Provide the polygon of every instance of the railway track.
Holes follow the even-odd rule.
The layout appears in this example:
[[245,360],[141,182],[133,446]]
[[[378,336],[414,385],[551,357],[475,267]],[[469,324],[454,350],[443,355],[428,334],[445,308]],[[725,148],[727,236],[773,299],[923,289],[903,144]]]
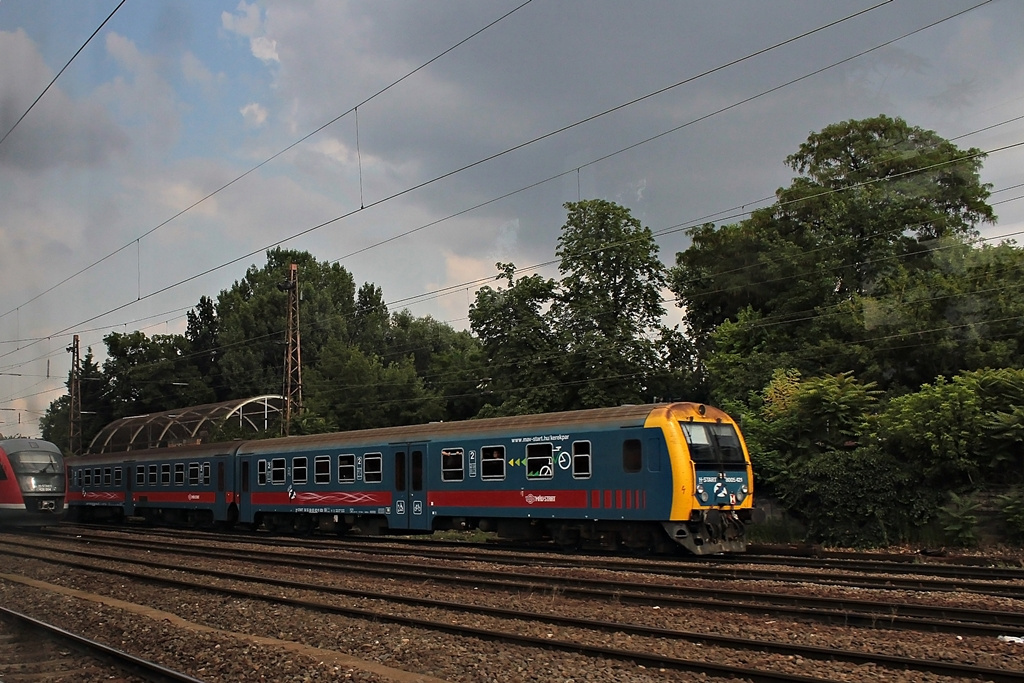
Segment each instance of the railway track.
[[[512,575],[508,570],[461,567],[454,571],[450,565],[409,567],[408,555],[396,561],[360,558],[297,557],[281,552],[249,550],[245,557],[251,562],[321,571],[363,573],[394,579],[462,584],[469,580],[487,589],[517,592],[542,592],[642,605],[693,607],[724,612],[735,611],[810,619],[824,623],[871,627],[881,624],[894,629],[943,631],[949,633],[999,636],[1009,629],[1024,629],[1024,613],[921,603],[897,602],[891,599],[832,597],[765,590],[758,591],[717,586],[673,585],[649,583],[637,584],[635,578],[598,578],[556,576],[518,568]],[[237,559],[238,551],[165,543],[163,550],[174,555],[228,561]],[[142,543],[99,536],[75,539],[80,542],[116,548],[155,551],[160,547],[149,540]],[[64,551],[93,559],[104,559],[105,553],[69,549]],[[164,563],[154,562],[151,566],[164,569]],[[29,544],[27,554],[40,547]]]
[[[851,559],[833,558],[795,557],[768,555],[669,558],[661,557],[625,558],[620,556],[560,555],[550,550],[496,549],[492,545],[410,539],[367,538],[351,540],[319,538],[315,540],[257,534],[224,534],[205,532],[199,538],[227,543],[254,542],[264,545],[313,551],[327,549],[366,554],[404,557],[414,553],[418,557],[448,560],[480,561],[514,566],[584,568],[677,577],[735,581],[774,581],[788,583],[839,585],[854,588],[920,591],[968,592],[1013,598],[1024,598],[1024,569],[994,566],[932,564],[890,560],[865,560],[863,553],[853,553]],[[96,538],[94,527],[62,527],[49,533],[74,533],[85,538]],[[181,538],[181,531],[148,528],[145,533],[150,537]],[[125,527],[103,527],[105,531],[124,533]]]
[[[199,576],[186,579],[153,575],[152,571],[115,568],[64,560],[63,564],[87,571],[111,572],[134,581],[156,581],[185,591],[215,591],[238,599],[270,601],[295,608],[447,632],[466,637],[493,639],[535,647],[553,648],[595,656],[617,658],[664,668],[704,672],[724,676],[743,676],[751,680],[815,680],[800,673],[797,677],[764,669],[711,665],[705,660],[695,661],[669,653],[659,653],[655,643],[684,641],[714,648],[772,653],[781,656],[882,666],[954,677],[968,677],[980,680],[1005,681],[1024,679],[1024,671],[996,668],[819,647],[792,645],[775,641],[731,637],[614,622],[589,620],[534,612],[420,598],[362,590],[343,589],[325,584],[272,578],[264,575],[244,575],[236,570],[186,569]],[[943,626],[923,616],[909,617],[864,613],[862,623],[854,611],[838,614],[847,621],[877,626],[881,620],[887,626],[905,619],[915,622],[913,628],[930,630]],[[247,559],[264,561],[266,569],[280,564],[333,573],[352,561],[295,563],[274,552],[257,555],[246,553]],[[587,633],[597,631],[648,641],[651,645],[641,650],[588,644]],[[573,630],[573,639],[539,637],[510,630],[507,623],[525,622]],[[1008,616],[976,610],[971,616],[959,611],[955,618],[978,620],[970,627],[967,621],[945,623],[961,632],[999,620],[998,630],[1006,630]],[[672,603],[669,594],[627,594],[618,587],[603,595],[590,588],[580,594],[592,599],[598,597]],[[385,607],[371,610],[324,602],[322,598],[308,597],[310,593],[316,596],[328,594],[384,603]],[[443,610],[447,616],[426,620],[414,613],[396,614],[395,603],[416,609]],[[133,558],[130,563],[163,571],[186,570],[179,562],[141,561]],[[109,554],[62,549],[56,551],[100,561],[109,560]],[[484,628],[464,622],[478,622],[482,617],[499,621],[499,628]],[[564,583],[550,589],[564,596],[574,591]],[[267,593],[267,587],[287,589],[285,595]],[[181,546],[172,546],[163,552],[183,554]],[[222,559],[220,555],[199,553],[199,557]],[[150,542],[145,547],[152,552],[161,551]],[[805,619],[811,612],[801,608],[800,617]],[[709,600],[703,595],[697,602],[705,606]],[[735,658],[725,655],[718,661],[731,661]],[[390,579],[400,576],[393,567]],[[126,548],[119,540],[112,546]],[[528,591],[540,590],[531,584]],[[241,581],[250,587],[238,587]],[[979,630],[990,635],[995,631]]]
[[165,683],[203,683],[199,679],[113,648],[16,611],[0,607],[0,681],[60,681],[75,682],[117,679],[126,682],[135,681]]

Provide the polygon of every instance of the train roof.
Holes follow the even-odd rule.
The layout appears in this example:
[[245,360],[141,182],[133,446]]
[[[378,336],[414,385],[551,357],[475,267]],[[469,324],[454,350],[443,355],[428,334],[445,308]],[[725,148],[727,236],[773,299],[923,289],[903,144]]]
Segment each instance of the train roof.
[[187,446],[132,450],[118,453],[92,454],[70,460],[72,464],[85,461],[97,463],[164,459],[209,457],[237,452],[241,454],[282,453],[320,448],[324,449],[367,444],[403,443],[462,437],[486,438],[490,437],[559,435],[569,430],[580,431],[602,428],[642,427],[652,413],[659,411],[671,419],[686,419],[690,416],[703,415],[698,409],[704,409],[708,419],[728,419],[727,415],[718,409],[693,403],[659,403],[504,417],[366,429],[322,434],[292,436],[261,440],[238,441]]
[[6,452],[14,452],[30,450],[37,450],[61,454],[60,450],[54,443],[40,439],[16,437],[14,438],[4,438],[0,439],[0,449]]
[[499,435],[537,435],[537,432],[554,433],[571,428],[575,430],[603,427],[640,427],[654,408],[662,407],[666,404],[644,404],[614,407],[506,417],[484,418],[453,422],[438,422],[425,424],[367,429],[333,433],[287,437],[247,442],[242,452],[251,453],[264,451],[285,452],[291,450],[305,450],[311,447],[367,443],[396,443],[412,441],[428,441],[440,438]]

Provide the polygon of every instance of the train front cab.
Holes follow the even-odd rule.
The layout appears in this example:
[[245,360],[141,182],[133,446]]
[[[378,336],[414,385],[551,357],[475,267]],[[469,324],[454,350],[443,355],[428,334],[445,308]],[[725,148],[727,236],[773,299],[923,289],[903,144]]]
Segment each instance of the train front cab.
[[65,511],[66,477],[62,455],[56,446],[48,442],[35,439],[0,439],[0,518],[3,524],[19,526],[39,526],[57,523]]
[[726,413],[709,405],[680,403],[652,413],[648,426],[660,426],[665,435],[675,484],[670,519],[662,524],[669,536],[692,552],[701,555],[726,552],[741,552],[746,549],[745,526],[758,518],[760,511],[753,507],[753,475],[747,448],[737,425]]

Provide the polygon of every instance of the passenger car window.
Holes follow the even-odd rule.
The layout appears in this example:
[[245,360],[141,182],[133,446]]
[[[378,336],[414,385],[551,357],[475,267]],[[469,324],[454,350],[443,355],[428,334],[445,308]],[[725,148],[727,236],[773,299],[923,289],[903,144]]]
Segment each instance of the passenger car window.
[[503,446],[486,446],[481,449],[482,455],[481,478],[485,480],[505,480],[505,450]]
[[441,450],[442,478],[443,481],[462,481],[464,478],[464,452],[462,448],[446,448]]
[[331,483],[331,459],[329,455],[317,455],[314,461],[314,480],[316,484],[327,484]]
[[543,444],[532,444],[527,447],[527,479],[551,479],[553,476],[553,446],[549,443]]
[[573,443],[572,449],[572,465],[573,477],[577,479],[589,479],[591,476],[591,443],[588,441],[579,441]]
[[352,483],[356,481],[356,475],[355,454],[343,454],[338,456],[339,476],[339,483]]
[[640,439],[628,439],[623,442],[623,468],[626,473],[634,473],[639,472],[642,468],[642,447]]
[[378,453],[364,455],[363,468],[363,480],[367,483],[380,483],[382,480],[382,455]]
[[292,480],[294,484],[305,484],[307,481],[308,462],[307,458],[303,456],[304,457],[295,457],[292,462]]
[[270,467],[270,484],[284,484],[286,480],[286,460],[283,458],[275,458],[271,460]]

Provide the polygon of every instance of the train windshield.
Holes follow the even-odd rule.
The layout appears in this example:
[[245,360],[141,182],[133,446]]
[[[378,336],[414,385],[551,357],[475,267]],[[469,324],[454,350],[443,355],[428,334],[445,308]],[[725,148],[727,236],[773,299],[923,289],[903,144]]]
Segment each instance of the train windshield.
[[745,464],[745,459],[738,435],[733,425],[722,423],[712,423],[680,422],[693,461],[698,464]]
[[64,473],[60,455],[51,452],[41,451],[23,451],[10,454],[12,466],[16,474],[28,475]]

